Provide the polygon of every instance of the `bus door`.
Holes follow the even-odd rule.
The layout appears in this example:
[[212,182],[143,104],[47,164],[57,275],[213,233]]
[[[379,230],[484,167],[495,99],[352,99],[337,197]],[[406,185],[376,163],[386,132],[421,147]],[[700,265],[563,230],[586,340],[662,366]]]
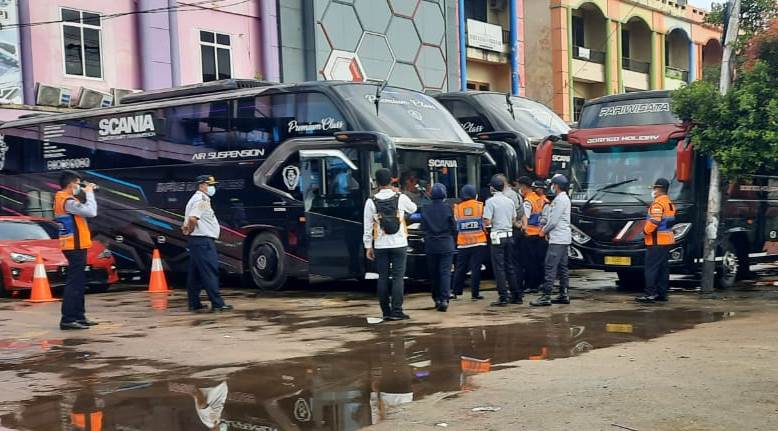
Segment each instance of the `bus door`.
[[332,279],[357,278],[361,276],[363,251],[362,242],[363,189],[369,189],[369,184],[361,184],[363,175],[359,171],[359,151],[354,148],[341,147],[340,149],[322,149],[300,150],[301,172],[301,185],[305,207],[306,231],[308,242],[309,272],[311,279],[320,278]]

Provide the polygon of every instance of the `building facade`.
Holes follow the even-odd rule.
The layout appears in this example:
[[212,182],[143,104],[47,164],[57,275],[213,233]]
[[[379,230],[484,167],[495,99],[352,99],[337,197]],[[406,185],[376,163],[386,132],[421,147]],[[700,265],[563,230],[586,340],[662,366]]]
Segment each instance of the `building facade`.
[[525,45],[527,96],[546,103],[567,121],[575,121],[585,100],[605,95],[633,91],[653,89],[672,89],[701,78],[705,67],[720,64],[722,53],[720,29],[703,24],[706,11],[687,5],[685,1],[656,0],[538,0],[525,2]]
[[[0,82],[0,96],[5,104],[40,105],[66,107],[94,107],[95,101],[102,106],[113,103],[115,98],[132,90],[148,90],[228,78],[259,78],[278,79],[277,26],[274,1],[251,1],[239,2],[223,0],[204,1],[148,0],[4,0],[0,7],[16,13],[6,20],[0,33],[0,41],[16,41],[14,45],[0,44],[0,49],[10,50],[15,56],[6,55],[6,70]],[[6,120],[20,113],[6,111],[0,119]],[[0,20],[7,16],[0,8]],[[17,88],[16,93],[1,87]]]

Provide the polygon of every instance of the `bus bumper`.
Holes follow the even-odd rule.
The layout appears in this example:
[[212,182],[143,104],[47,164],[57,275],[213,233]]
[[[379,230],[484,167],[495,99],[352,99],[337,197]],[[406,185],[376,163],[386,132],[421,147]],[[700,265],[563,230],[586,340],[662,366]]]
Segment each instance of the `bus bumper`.
[[[569,248],[569,261],[571,266],[604,270],[608,271],[641,270],[645,267],[645,248],[628,249],[603,247],[590,247],[574,243]],[[675,269],[677,273],[679,269],[687,268],[690,261],[690,255],[684,243],[679,243],[670,247],[670,267]]]

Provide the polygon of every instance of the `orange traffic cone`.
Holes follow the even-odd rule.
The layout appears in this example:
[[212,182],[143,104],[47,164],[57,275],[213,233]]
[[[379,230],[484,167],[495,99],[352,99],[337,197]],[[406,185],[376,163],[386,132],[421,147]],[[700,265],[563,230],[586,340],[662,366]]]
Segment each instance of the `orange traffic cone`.
[[34,270],[33,280],[30,298],[28,302],[38,303],[58,301],[58,299],[53,298],[52,295],[45,268],[42,257],[38,253]]
[[152,257],[152,261],[149,286],[148,292],[153,293],[169,293],[169,291],[160,256],[158,249],[154,249]]
[[152,309],[161,311],[163,310],[167,310],[168,307],[169,295],[150,295],[150,304]]

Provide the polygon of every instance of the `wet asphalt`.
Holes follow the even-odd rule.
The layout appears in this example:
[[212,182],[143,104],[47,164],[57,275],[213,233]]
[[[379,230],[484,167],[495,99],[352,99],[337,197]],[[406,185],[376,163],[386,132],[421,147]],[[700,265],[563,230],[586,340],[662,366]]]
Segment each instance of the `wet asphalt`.
[[87,308],[102,324],[84,332],[62,332],[55,328],[58,304],[32,305],[13,299],[0,301],[0,386],[0,430],[353,430],[382,421],[393,407],[435,394],[477,390],[476,375],[517,366],[517,361],[563,359],[627,342],[643,341],[694,328],[698,324],[735,318],[754,309],[758,302],[778,300],[773,284],[778,280],[778,267],[762,267],[758,280],[744,283],[712,300],[701,299],[692,281],[676,278],[670,303],[644,307],[631,303],[632,294],[618,293],[613,275],[590,271],[577,271],[572,281],[573,305],[537,310],[525,305],[493,310],[487,305],[496,292],[487,287],[485,301],[455,300],[448,313],[436,313],[423,285],[410,285],[406,308],[412,320],[369,325],[366,318],[379,315],[370,286],[354,282],[293,286],[285,292],[260,294],[247,290],[225,288],[225,295],[237,310],[230,313],[191,314],[186,311],[185,295],[179,290],[170,295],[149,295],[139,286],[125,285],[113,292],[89,296]]

